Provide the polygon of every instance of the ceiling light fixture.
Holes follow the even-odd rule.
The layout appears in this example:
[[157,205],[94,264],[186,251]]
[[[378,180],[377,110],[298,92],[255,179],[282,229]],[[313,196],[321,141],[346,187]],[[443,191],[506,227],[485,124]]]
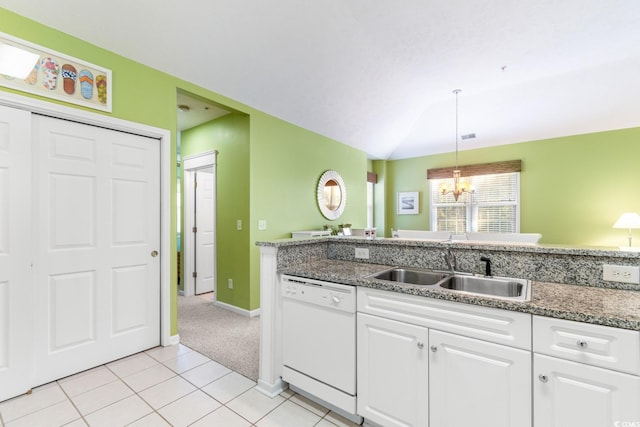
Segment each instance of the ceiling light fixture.
[[455,127],[456,132],[455,137],[456,156],[455,167],[453,171],[453,189],[446,183],[441,186],[440,189],[442,195],[446,195],[452,193],[455,201],[458,201],[459,196],[464,193],[473,193],[473,190],[471,186],[467,181],[461,180],[461,172],[458,167],[458,96],[462,89],[456,89],[452,92],[456,95],[456,104]]
[[182,112],[188,112],[190,111],[190,107],[188,105],[180,104],[182,105],[178,105],[178,110]]

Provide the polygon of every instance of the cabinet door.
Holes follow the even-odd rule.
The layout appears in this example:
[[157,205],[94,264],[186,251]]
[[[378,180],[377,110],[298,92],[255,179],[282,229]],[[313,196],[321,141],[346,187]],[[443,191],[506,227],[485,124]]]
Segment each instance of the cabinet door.
[[531,352],[442,332],[430,330],[429,338],[430,346],[430,386],[429,390],[430,402],[430,427],[482,426],[487,427],[525,427],[531,425]]
[[640,377],[542,355],[534,354],[534,419],[536,427],[563,427],[568,426],[595,427],[625,425],[640,421]]
[[357,313],[358,350],[357,361],[358,413],[367,419],[386,427],[399,426],[428,426],[428,329],[379,317]]

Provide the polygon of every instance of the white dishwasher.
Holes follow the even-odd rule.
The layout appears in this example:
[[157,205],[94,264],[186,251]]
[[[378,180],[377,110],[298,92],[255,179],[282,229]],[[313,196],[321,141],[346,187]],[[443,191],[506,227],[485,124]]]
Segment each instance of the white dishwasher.
[[308,394],[334,406],[353,419],[356,415],[356,287],[285,275],[281,282],[282,312],[282,330],[283,380]]

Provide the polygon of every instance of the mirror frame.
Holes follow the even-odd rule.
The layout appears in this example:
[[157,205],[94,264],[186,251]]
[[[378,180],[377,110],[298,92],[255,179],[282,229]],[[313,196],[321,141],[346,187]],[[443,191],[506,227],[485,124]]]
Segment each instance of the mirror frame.
[[[346,204],[346,186],[340,174],[334,170],[326,170],[321,176],[318,182],[317,189],[317,200],[319,209],[324,217],[330,220],[338,219],[344,211]],[[324,196],[324,187],[331,180],[335,181],[339,186],[341,193],[341,198],[339,206],[335,210],[331,210],[326,207]]]

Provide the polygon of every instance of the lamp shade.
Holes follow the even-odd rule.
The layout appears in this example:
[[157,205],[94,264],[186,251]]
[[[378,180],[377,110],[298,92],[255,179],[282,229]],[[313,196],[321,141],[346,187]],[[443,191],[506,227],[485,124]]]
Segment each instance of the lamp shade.
[[622,214],[612,227],[616,228],[635,229],[640,228],[640,214],[633,212],[628,212]]

